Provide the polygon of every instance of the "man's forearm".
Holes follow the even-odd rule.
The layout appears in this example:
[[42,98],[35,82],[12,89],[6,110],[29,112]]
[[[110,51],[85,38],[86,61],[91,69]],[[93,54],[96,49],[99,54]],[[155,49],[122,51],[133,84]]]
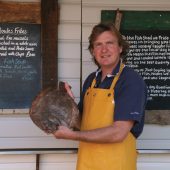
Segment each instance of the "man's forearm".
[[131,128],[133,124],[133,122],[129,121],[127,122],[120,123],[123,125],[119,125],[121,124],[119,123],[106,127],[92,130],[82,131],[77,131],[76,130],[74,138],[75,137],[74,141],[75,140],[83,141],[87,142],[104,143],[108,143],[121,142],[125,139]]
[[125,139],[133,125],[133,121],[116,121],[118,122],[114,122],[114,124],[110,126],[102,128],[100,128],[92,130],[77,131],[73,131],[63,126],[59,127],[59,128],[55,133],[54,131],[54,136],[58,139],[65,139],[81,141],[87,142],[102,143],[108,143],[121,142]]

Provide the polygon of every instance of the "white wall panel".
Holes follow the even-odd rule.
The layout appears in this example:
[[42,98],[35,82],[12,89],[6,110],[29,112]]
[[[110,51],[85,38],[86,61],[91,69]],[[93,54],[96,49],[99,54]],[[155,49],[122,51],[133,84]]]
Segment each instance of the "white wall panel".
[[[88,39],[91,33],[93,26],[96,25],[95,23],[93,24],[83,24],[83,32],[82,37],[83,41],[82,39],[83,43],[88,43]],[[100,22],[99,20],[98,22]]]
[[152,140],[157,139],[158,139],[158,136],[155,136],[156,134],[159,135],[159,139],[170,139],[170,132],[169,134],[170,130],[170,125],[163,125],[165,126],[161,125],[158,125],[146,124],[144,128],[144,130],[140,138],[146,139],[150,138],[148,139],[154,139]]
[[80,4],[81,0],[58,0],[59,4],[63,4],[61,5],[68,4],[74,4],[75,5]]
[[4,163],[2,164],[0,164],[0,170],[35,170],[35,164],[33,163],[11,163],[13,164],[6,163],[8,164]]
[[76,168],[76,164],[74,163],[68,163],[65,162],[61,163],[49,163],[43,164],[45,163],[41,164],[40,169],[43,170],[75,170]]
[[155,164],[151,163],[139,163],[137,167],[137,170],[162,170],[160,169],[165,170],[169,170],[170,168],[170,163],[153,163]]
[[62,154],[42,154],[40,160],[41,163],[55,163],[70,162],[76,162],[77,158],[77,154],[75,153],[68,154],[64,154],[60,153]]
[[[75,170],[77,158],[77,153],[72,153],[74,154],[41,154],[40,157],[40,169],[43,170],[52,170],[56,169],[57,170]],[[35,155],[0,155],[0,170],[19,170],[24,169],[35,170]],[[140,170],[158,170],[162,169],[165,170],[169,170],[170,164],[170,154],[141,154],[139,155],[138,156],[137,165],[137,169]]]
[[80,33],[81,29],[80,28],[80,24],[73,24],[75,23],[71,24],[61,23],[61,25],[60,23],[58,27],[59,31],[59,32],[58,36],[59,40],[79,40],[80,42]]
[[97,67],[93,62],[83,62],[83,75],[82,76],[84,81],[88,75],[93,72],[96,71]]
[[81,23],[81,7],[80,0],[76,0],[70,1],[66,0],[59,0],[60,12],[59,31],[58,35],[59,39],[58,44],[58,76],[60,81],[65,81],[69,83],[72,87],[72,91],[73,91],[75,98],[75,100],[78,104],[80,93],[80,53]]
[[156,154],[152,153],[148,154],[150,153],[146,154],[148,153],[142,153],[138,155],[138,163],[152,163],[150,162],[155,163],[170,163],[170,153],[162,154],[164,153],[158,153]]
[[35,155],[17,155],[13,154],[15,155],[0,155],[0,164],[5,163],[3,164],[14,163],[26,163],[24,162],[31,163],[35,163],[35,158],[36,160]]
[[142,138],[138,139],[137,144],[137,148],[140,149],[149,149],[158,150],[160,149],[165,150],[165,153],[167,149],[168,151],[170,147],[170,141],[169,139],[165,139],[159,140],[159,134],[155,134],[155,135],[157,138],[158,139],[150,140],[150,138],[144,139],[141,137]]
[[35,170],[35,155],[0,155],[0,170]]
[[43,148],[60,148],[64,149],[71,148],[77,148],[78,146],[78,142],[75,142],[67,140],[56,139],[52,136],[48,136],[38,137],[40,136],[34,137],[29,137],[22,135],[23,136],[13,138],[11,137],[2,137],[2,140],[0,137],[0,145],[1,145],[0,149],[22,149]]
[[88,49],[88,47],[89,43],[83,43],[82,48],[83,53],[82,58],[83,62],[87,62],[86,61],[90,62],[94,59],[93,58],[90,53]]
[[147,124],[144,126],[144,130],[141,136],[139,137],[138,142],[138,148],[141,149],[165,149],[165,150],[170,148],[170,135],[169,130],[170,132],[170,126],[168,125],[164,126],[158,125]]
[[43,136],[44,134],[44,132],[40,130],[40,129],[35,126],[29,117],[30,116],[23,116],[21,117],[13,115],[13,117],[8,116],[10,117],[5,116],[0,118],[0,135],[1,139],[3,137],[13,138],[11,137],[21,137],[23,134],[23,138],[25,136],[29,137],[34,136]]
[[[82,20],[83,24],[92,24],[100,22],[101,14],[101,9],[102,11],[103,7],[92,7],[94,8],[90,7],[83,7],[83,11],[82,9],[83,15]],[[113,10],[112,7],[111,9]]]
[[64,22],[71,23],[78,23],[76,22],[80,23],[81,21],[81,17],[80,12],[81,14],[81,8],[80,3],[78,4],[70,4],[66,3],[68,4],[63,4],[61,5],[60,3],[60,23]]
[[67,140],[63,140],[55,139],[53,135],[48,135],[42,131],[33,123],[29,117],[30,116],[12,116],[14,117],[8,116],[10,117],[5,116],[1,116],[0,121],[0,149],[9,149],[16,148],[14,149],[25,148],[77,148],[77,142]]
[[162,170],[160,169],[165,170],[169,170],[170,166],[170,154],[140,154],[138,157],[137,170]]
[[79,40],[78,42],[74,40],[72,41],[59,41],[58,48],[58,58],[61,59],[76,59],[80,61],[80,44]]
[[43,170],[55,170],[53,169],[60,170],[75,170],[76,168],[76,166],[77,154],[47,154],[45,155],[41,155],[40,160],[40,169]]
[[[75,154],[43,154],[41,155],[40,156],[40,161],[39,168],[42,170],[55,170],[53,169],[60,170],[75,170],[77,155]],[[34,155],[0,155],[0,170],[35,170],[36,168],[36,156]]]
[[69,59],[67,60],[59,60],[58,67],[59,78],[65,79],[65,78],[69,79],[68,78],[72,79],[75,78],[79,78],[80,76],[80,64],[79,60],[73,59]]

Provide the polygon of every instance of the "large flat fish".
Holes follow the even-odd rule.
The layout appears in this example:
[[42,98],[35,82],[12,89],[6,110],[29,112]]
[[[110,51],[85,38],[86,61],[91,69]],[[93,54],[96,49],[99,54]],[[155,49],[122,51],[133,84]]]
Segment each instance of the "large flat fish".
[[55,87],[50,87],[41,91],[33,101],[30,109],[29,114],[32,120],[39,128],[47,133],[52,133],[57,130],[58,126],[62,125],[72,129],[79,129],[80,125],[80,120],[79,111],[77,107],[77,105],[74,101],[68,94],[65,89],[63,81],[59,83],[59,88]]

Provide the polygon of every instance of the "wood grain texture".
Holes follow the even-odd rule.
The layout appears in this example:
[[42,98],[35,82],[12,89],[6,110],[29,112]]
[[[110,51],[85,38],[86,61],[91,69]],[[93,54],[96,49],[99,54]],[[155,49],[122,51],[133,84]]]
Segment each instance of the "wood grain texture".
[[0,22],[10,22],[33,23],[41,23],[41,4],[39,3],[30,3],[12,2],[0,2]]
[[146,124],[153,124],[166,125],[170,125],[170,110],[146,110],[145,121]]
[[42,0],[41,3],[41,13],[42,37],[42,70],[43,68],[42,77],[42,84],[43,88],[45,88],[52,85],[56,86],[56,85],[58,81],[58,72],[57,74],[58,66],[57,62],[58,44],[58,1],[56,0],[52,0],[48,1],[46,0]]

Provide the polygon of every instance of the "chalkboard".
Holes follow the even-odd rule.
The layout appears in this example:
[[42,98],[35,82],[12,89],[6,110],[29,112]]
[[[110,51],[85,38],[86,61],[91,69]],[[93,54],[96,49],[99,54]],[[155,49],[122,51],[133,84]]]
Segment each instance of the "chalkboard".
[[[121,24],[120,31],[123,34],[130,44],[130,50],[127,56],[127,65],[133,68],[142,76],[146,83],[148,88],[148,100],[146,108],[148,110],[170,110],[170,30],[170,12],[166,11],[165,12],[159,11],[122,11],[123,15]],[[114,22],[116,14],[116,11],[110,11],[104,10],[101,14],[101,18],[102,22]]]
[[0,108],[3,109],[29,108],[33,99],[41,89],[41,51],[40,42],[41,32],[39,24],[5,23],[0,23]]
[[[169,30],[170,28],[170,21],[169,23],[170,17],[170,12],[168,11],[121,11],[123,15],[122,16],[121,24],[120,26],[120,30]],[[115,20],[116,15],[116,11],[114,10],[102,10],[101,13],[101,21],[104,22],[114,22]]]
[[134,68],[143,78],[148,86],[148,103],[146,107],[147,110],[168,110],[170,107],[170,36],[169,31],[137,31],[133,30],[135,31],[126,31],[121,33],[126,37],[126,38],[130,44],[130,50],[127,56],[127,65]]

